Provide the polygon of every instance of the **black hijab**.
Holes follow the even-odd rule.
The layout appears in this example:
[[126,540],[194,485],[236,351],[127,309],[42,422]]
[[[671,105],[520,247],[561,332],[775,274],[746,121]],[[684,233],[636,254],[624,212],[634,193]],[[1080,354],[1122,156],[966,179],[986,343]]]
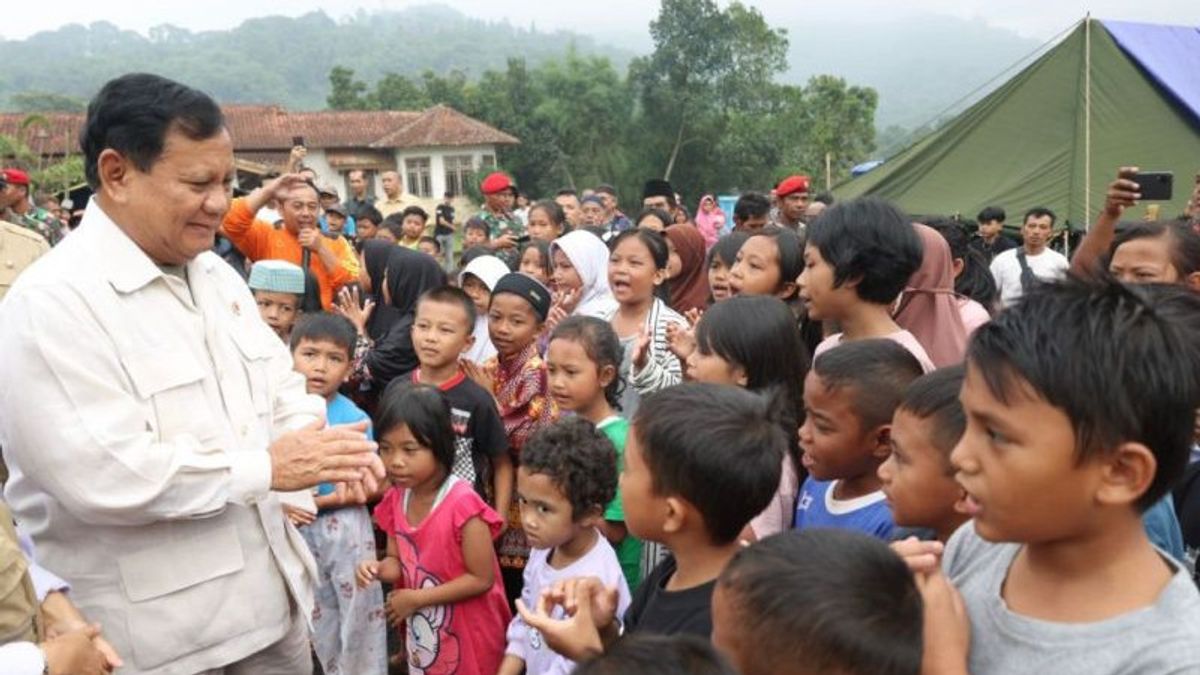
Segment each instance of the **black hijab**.
[[371,239],[363,242],[362,253],[364,267],[370,280],[372,291],[367,296],[375,302],[375,308],[367,324],[367,331],[372,340],[379,341],[400,316],[391,306],[383,303],[382,292],[385,280],[385,272],[390,253],[397,246],[388,241]]
[[391,304],[402,316],[414,314],[419,296],[426,291],[442,286],[447,283],[444,271],[432,257],[427,254],[400,246],[394,246],[390,253],[386,262],[386,281],[391,298]]
[[370,370],[376,391],[382,391],[392,379],[410,374],[419,364],[411,339],[411,332],[417,301],[424,292],[447,284],[445,273],[435,260],[426,254],[394,245],[388,256],[386,267],[386,282],[392,301],[389,308],[395,317],[383,336],[366,356],[366,364]]

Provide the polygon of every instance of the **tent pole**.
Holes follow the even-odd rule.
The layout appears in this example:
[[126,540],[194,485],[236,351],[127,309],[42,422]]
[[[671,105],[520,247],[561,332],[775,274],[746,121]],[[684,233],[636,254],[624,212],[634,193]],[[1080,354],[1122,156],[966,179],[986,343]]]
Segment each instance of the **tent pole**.
[[1092,91],[1091,82],[1091,23],[1090,12],[1085,15],[1084,26],[1085,37],[1084,52],[1085,107],[1084,114],[1084,152],[1085,206],[1083,219],[1085,226],[1085,232],[1090,230],[1091,208],[1091,95]]

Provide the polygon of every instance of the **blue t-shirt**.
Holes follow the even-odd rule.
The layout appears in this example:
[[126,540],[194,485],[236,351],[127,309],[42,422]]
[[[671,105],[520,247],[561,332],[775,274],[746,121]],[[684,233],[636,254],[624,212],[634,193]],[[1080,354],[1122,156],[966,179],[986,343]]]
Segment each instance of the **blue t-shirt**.
[[[350,399],[338,392],[327,404],[327,422],[328,426],[351,424],[364,420],[370,420],[369,416]],[[335,490],[335,486],[331,483],[323,483],[318,486],[317,494],[321,496],[332,494]],[[368,426],[366,433],[368,439],[374,440],[372,427]]]
[[826,528],[856,530],[884,540],[890,540],[894,526],[892,515],[882,492],[876,492],[849,500],[840,500],[833,497],[834,488],[839,481],[820,481],[810,477],[805,480],[797,504],[796,515],[793,527],[798,530],[817,528]]
[[1142,517],[1144,528],[1152,544],[1170,554],[1178,561],[1186,561],[1183,541],[1180,526],[1170,493],[1153,505],[1143,513]]

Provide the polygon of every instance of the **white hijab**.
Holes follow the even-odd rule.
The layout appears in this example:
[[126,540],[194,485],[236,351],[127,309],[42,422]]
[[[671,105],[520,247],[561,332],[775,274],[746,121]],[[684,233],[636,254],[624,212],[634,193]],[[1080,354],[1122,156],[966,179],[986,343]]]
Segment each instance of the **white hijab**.
[[[511,271],[505,263],[495,256],[485,255],[474,259],[465,267],[459,275],[460,288],[467,273],[475,276],[491,291],[499,280]],[[476,316],[476,322],[473,332],[475,341],[471,348],[466,351],[463,356],[470,361],[481,364],[496,354],[496,350],[490,339],[488,328],[488,318],[486,314]]]
[[473,259],[459,274],[460,287],[466,274],[470,274],[480,279],[490,291],[500,279],[511,271],[505,263],[497,257],[489,255],[484,255]]
[[580,292],[581,298],[572,315],[605,318],[617,308],[617,302],[611,294],[608,280],[607,267],[609,256],[609,250],[602,240],[590,232],[578,229],[554,241],[550,248],[552,257],[555,250],[561,250],[575,268],[582,282]]

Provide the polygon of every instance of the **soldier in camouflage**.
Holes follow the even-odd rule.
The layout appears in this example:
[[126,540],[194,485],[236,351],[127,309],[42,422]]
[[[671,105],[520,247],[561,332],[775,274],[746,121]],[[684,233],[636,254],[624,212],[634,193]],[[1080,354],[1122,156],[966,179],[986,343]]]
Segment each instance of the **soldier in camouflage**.
[[65,233],[62,222],[50,212],[35,205],[30,197],[31,191],[30,178],[24,170],[12,168],[2,170],[5,186],[0,193],[0,219],[4,220],[38,233],[52,246],[56,245],[63,237]]

